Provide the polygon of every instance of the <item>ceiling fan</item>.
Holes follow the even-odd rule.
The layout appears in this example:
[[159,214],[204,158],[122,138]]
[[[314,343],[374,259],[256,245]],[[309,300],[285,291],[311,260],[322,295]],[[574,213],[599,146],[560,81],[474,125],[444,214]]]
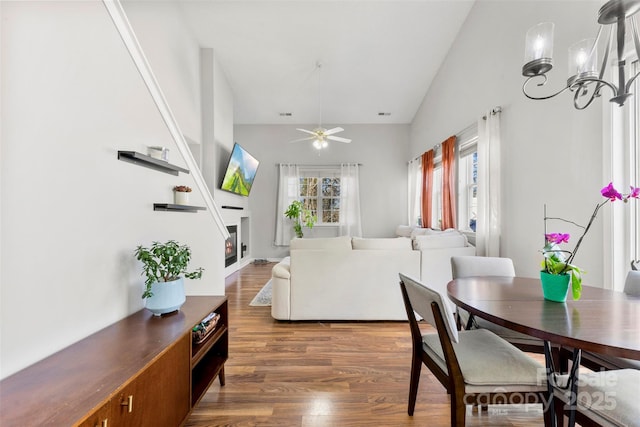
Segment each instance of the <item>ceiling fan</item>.
[[319,150],[328,147],[328,140],[346,143],[350,143],[351,139],[335,136],[334,134],[344,131],[344,129],[340,127],[336,127],[328,130],[322,127],[322,101],[320,81],[320,71],[322,67],[322,63],[318,62],[316,64],[316,68],[318,72],[318,86],[319,108],[319,117],[318,126],[316,129],[310,130],[299,128],[297,130],[311,135],[304,138],[297,139],[289,142],[293,143],[313,140],[313,147]]

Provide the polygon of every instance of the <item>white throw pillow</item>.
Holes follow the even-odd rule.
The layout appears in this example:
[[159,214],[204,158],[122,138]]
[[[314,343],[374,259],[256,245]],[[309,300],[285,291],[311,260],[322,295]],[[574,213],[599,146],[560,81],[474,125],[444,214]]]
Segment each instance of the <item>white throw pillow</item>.
[[465,235],[458,233],[447,233],[447,236],[439,235],[430,235],[416,236],[414,239],[414,249],[422,250],[423,249],[446,248],[451,248],[464,247],[468,245],[467,239]]
[[353,250],[386,250],[390,249],[395,250],[412,250],[412,246],[411,239],[406,237],[388,238],[358,238],[354,237],[352,241]]
[[411,237],[411,235],[412,231],[416,228],[413,226],[403,225],[399,225],[396,229],[396,236],[401,237]]
[[303,249],[308,249],[351,250],[352,248],[350,236],[340,236],[342,237],[328,238],[295,238],[290,241],[290,250]]

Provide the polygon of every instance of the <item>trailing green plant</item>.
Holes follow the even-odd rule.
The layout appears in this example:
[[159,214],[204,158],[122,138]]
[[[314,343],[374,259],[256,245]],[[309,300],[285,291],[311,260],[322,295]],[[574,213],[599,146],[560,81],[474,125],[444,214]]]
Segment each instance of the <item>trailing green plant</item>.
[[284,213],[286,217],[294,221],[294,230],[298,238],[302,238],[303,234],[302,227],[305,226],[311,230],[317,221],[317,217],[314,215],[312,215],[310,210],[304,207],[304,205],[300,200],[296,200],[292,202]]
[[192,272],[185,271],[191,258],[191,249],[186,245],[181,245],[174,240],[170,240],[165,243],[153,242],[150,248],[139,246],[135,250],[136,259],[143,263],[143,275],[146,275],[145,285],[146,287],[142,297],[143,299],[153,296],[151,289],[152,284],[158,282],[169,282],[178,279],[181,274],[190,279],[201,279],[204,268],[198,268]]

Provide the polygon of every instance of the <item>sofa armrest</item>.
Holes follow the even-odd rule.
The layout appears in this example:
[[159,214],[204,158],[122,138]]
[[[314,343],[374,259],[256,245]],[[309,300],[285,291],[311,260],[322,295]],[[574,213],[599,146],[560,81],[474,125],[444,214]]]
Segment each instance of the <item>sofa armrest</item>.
[[271,279],[272,285],[272,295],[271,314],[274,319],[281,320],[290,320],[290,258],[286,257],[272,268],[272,275]]

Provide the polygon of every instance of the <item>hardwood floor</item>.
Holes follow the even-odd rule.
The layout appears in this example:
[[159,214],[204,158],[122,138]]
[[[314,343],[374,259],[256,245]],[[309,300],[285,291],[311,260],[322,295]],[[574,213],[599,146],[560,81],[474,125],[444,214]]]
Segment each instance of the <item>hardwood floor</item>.
[[[229,359],[226,365],[226,386],[220,387],[217,380],[196,407],[185,425],[194,427],[213,426],[358,426],[450,426],[449,400],[445,390],[424,366],[414,416],[407,415],[411,345],[409,326],[404,322],[279,322],[270,317],[270,307],[250,307],[249,303],[270,277],[272,264],[247,266],[227,279],[226,290],[229,301],[229,318],[230,326]],[[467,426],[543,426],[541,405],[523,406],[490,406],[488,412],[477,413],[467,408]]]

